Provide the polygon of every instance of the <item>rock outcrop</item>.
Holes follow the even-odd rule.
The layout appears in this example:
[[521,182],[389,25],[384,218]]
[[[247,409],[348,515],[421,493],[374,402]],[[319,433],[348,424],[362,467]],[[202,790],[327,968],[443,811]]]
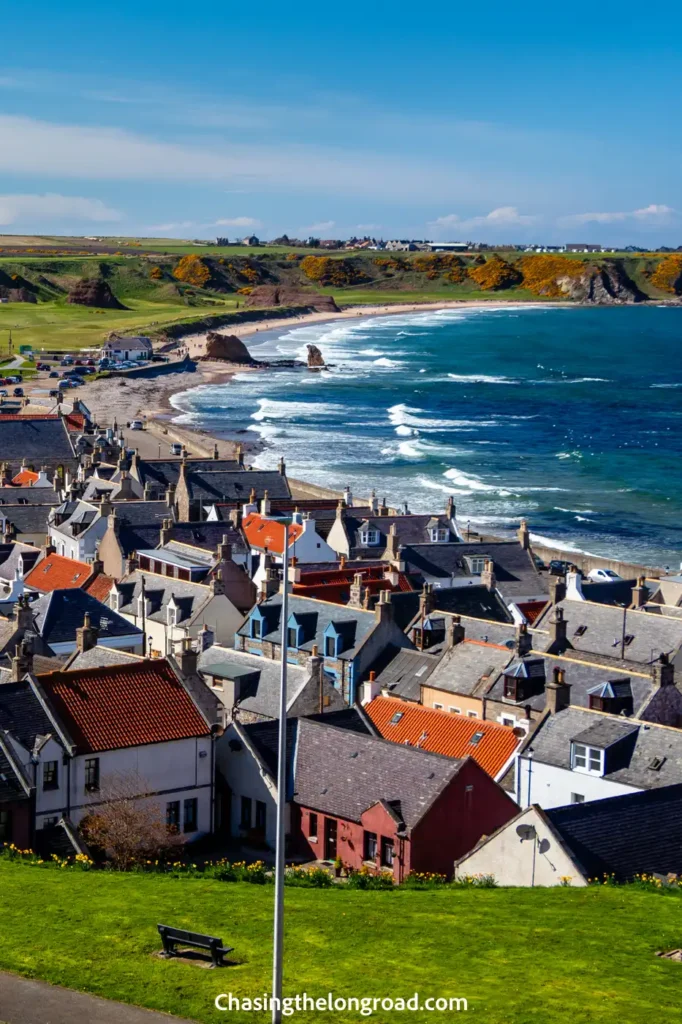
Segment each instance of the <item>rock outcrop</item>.
[[107,282],[100,278],[81,279],[70,289],[66,299],[67,303],[99,308],[118,309],[122,310],[127,308],[116,298]]
[[35,293],[24,287],[12,288],[0,285],[0,298],[5,299],[9,302],[14,302],[35,303],[38,301]]
[[324,368],[326,365],[320,349],[315,344],[308,344],[307,347],[308,352],[307,359],[307,364],[308,368],[313,369]]
[[628,276],[620,264],[606,261],[601,267],[588,266],[580,277],[557,277],[556,282],[563,295],[575,301],[602,305],[634,303],[647,300],[647,297]]
[[302,291],[292,288],[268,285],[262,285],[253,288],[247,299],[248,306],[261,306],[265,307],[280,306],[298,306],[307,307],[322,312],[339,312],[339,308],[336,304],[332,296],[321,295],[314,292]]
[[258,365],[258,361],[253,359],[245,345],[236,335],[224,335],[214,332],[210,332],[206,335],[205,354],[199,358],[209,360],[220,360],[242,365]]

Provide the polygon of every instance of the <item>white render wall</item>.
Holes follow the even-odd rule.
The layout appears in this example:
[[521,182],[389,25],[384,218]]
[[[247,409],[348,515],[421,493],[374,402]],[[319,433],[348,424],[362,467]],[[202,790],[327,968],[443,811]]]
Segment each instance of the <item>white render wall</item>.
[[[578,866],[574,863],[544,819],[531,807],[509,823],[495,836],[469,855],[455,867],[455,877],[480,874],[493,875],[498,884],[504,886],[553,886],[562,884],[562,877],[570,880],[571,886],[585,886],[587,881]],[[518,825],[533,825],[536,831],[536,838],[522,840],[516,832]]]
[[520,806],[526,807],[534,803],[544,808],[553,808],[571,804],[573,793],[584,795],[585,801],[595,800],[641,791],[641,788],[610,781],[599,776],[545,764],[533,759],[530,780],[530,800],[528,787],[529,781],[529,762],[527,758],[519,757],[517,764],[517,788],[516,799]]
[[[239,735],[234,725],[230,725],[216,743],[216,764],[229,785],[231,792],[230,834],[237,839],[240,835],[241,809],[241,796],[252,798],[252,811],[255,820],[255,801],[263,801],[266,806],[266,844],[273,849],[276,844],[276,787],[270,778],[262,772],[259,763]],[[243,745],[241,751],[235,752],[230,747],[230,741],[237,741]],[[289,831],[288,813],[289,809],[287,804],[286,832]]]

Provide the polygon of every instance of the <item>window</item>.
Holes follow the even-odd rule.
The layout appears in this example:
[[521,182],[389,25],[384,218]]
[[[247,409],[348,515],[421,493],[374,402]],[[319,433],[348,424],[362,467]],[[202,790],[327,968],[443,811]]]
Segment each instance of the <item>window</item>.
[[167,607],[167,623],[169,626],[173,626],[177,625],[177,620],[178,610],[176,606],[169,604]]
[[514,728],[516,724],[516,720],[514,718],[502,716],[501,720],[501,724],[508,727]]
[[256,801],[255,812],[255,828],[265,834],[266,826],[266,804],[261,801]]
[[602,774],[602,767],[603,753],[602,749],[589,747],[581,744],[573,744],[573,768],[594,774]]
[[470,745],[478,745],[483,737],[483,732],[477,731],[472,737],[470,741]]
[[362,545],[367,546],[375,545],[379,543],[379,534],[378,530],[369,528],[371,529],[366,529],[360,533],[360,541]]
[[86,792],[94,792],[99,790],[100,777],[99,764],[99,758],[93,758],[85,760],[85,788]]
[[457,714],[461,714],[461,709],[453,706],[449,706],[448,710],[451,713]]
[[11,830],[11,812],[8,810],[4,810],[0,809],[0,841],[5,842],[10,842],[12,833]]
[[251,637],[257,639],[261,638],[261,629],[262,623],[260,619],[256,618],[251,618]]
[[298,627],[290,627],[287,631],[287,642],[289,648],[298,648]]
[[467,717],[472,718],[478,718],[478,714],[476,711],[470,710],[468,711],[467,712]]
[[404,716],[404,712],[400,711],[394,713],[390,719],[389,724],[393,725],[397,725],[401,720]]
[[50,816],[43,819],[42,828],[51,828],[56,826],[58,822],[58,816]]
[[53,790],[58,788],[58,761],[49,761],[44,763],[43,768],[43,790]]
[[571,793],[571,803],[574,804],[582,803],[586,800],[584,794],[576,793]]
[[325,636],[325,656],[328,657],[335,658],[337,654],[337,638],[334,636]]
[[171,801],[166,804],[166,826],[168,831],[177,832],[180,826],[180,801]]
[[184,799],[184,824],[183,829],[186,834],[197,831],[198,803],[197,798]]
[[486,557],[478,556],[474,556],[467,559],[472,574],[481,574],[485,569],[485,565],[487,560]]
[[435,528],[430,531],[431,541],[435,543],[436,542],[443,542],[447,540],[448,536],[448,530],[441,528]]
[[252,817],[252,802],[251,798],[242,796],[241,801],[241,816],[240,823],[242,828],[250,830]]
[[394,861],[394,844],[392,840],[382,836],[381,843],[381,865],[384,867],[392,868]]
[[443,705],[442,703],[434,702],[433,707],[435,709],[437,709],[442,710],[444,706]]
[[366,861],[376,861],[377,853],[377,837],[376,833],[365,831],[364,834],[364,844],[363,859]]
[[318,837],[318,815],[314,813],[310,813],[309,817],[309,821],[308,836],[309,840],[316,842]]

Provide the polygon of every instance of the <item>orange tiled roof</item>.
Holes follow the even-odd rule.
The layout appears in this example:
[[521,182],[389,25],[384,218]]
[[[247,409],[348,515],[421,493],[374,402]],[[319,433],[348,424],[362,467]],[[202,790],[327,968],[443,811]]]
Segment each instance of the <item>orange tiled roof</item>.
[[85,424],[85,416],[81,413],[72,413],[65,414],[64,420],[69,430],[76,431],[82,431]]
[[16,413],[0,413],[0,421],[20,420],[24,421],[29,420],[51,420],[56,422],[60,422],[60,417],[52,414],[38,414],[31,412],[27,412],[26,414]]
[[103,666],[81,671],[57,671],[39,677],[39,682],[80,753],[98,752],[208,735],[211,730],[165,658],[110,666]]
[[12,485],[22,486],[26,487],[31,486],[38,480],[39,474],[28,469],[22,469],[12,480]]
[[58,589],[82,588],[92,573],[92,567],[88,564],[55,554],[50,554],[37,563],[25,578],[25,583],[29,586],[44,592],[49,592]]
[[106,603],[111,589],[115,581],[114,578],[103,573],[98,573],[87,582],[83,589],[87,591],[90,595],[101,602]]
[[[471,757],[494,779],[512,755],[520,741],[512,729],[494,722],[471,718],[402,701],[396,698],[379,696],[364,707],[380,736],[399,744],[407,744],[432,752],[455,758]],[[477,744],[472,744],[472,739],[477,732],[483,734]],[[391,720],[399,712],[402,716],[396,724],[391,724]]]
[[[242,527],[250,546],[255,548],[266,549],[270,552],[281,555],[283,553],[285,524],[277,520],[264,517],[258,513],[251,513],[242,521]],[[298,538],[303,531],[302,525],[296,524],[291,524],[288,529],[289,533],[289,546]]]

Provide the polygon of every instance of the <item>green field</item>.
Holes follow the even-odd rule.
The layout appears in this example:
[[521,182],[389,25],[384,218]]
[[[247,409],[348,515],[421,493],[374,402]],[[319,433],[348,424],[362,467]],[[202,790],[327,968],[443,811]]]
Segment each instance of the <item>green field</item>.
[[[470,1007],[465,1018],[486,1024],[641,1024],[682,1022],[682,964],[657,959],[655,951],[682,946],[681,897],[628,888],[592,887],[585,889],[462,889],[362,891],[286,888],[285,994],[391,997],[465,997]],[[221,991],[253,997],[270,987],[272,887],[165,876],[60,870],[0,861],[0,968],[204,1022],[229,1019],[244,1024],[269,1019],[253,1012],[218,1013],[212,1004]],[[217,971],[156,958],[158,922],[216,934],[233,947],[237,965]],[[354,1011],[297,1014],[293,1019],[307,1024],[328,1020],[340,1024],[354,1024],[363,1019],[392,1024],[401,1019],[439,1024],[456,1019],[454,1013],[387,1014],[380,1011],[366,1019]]]

